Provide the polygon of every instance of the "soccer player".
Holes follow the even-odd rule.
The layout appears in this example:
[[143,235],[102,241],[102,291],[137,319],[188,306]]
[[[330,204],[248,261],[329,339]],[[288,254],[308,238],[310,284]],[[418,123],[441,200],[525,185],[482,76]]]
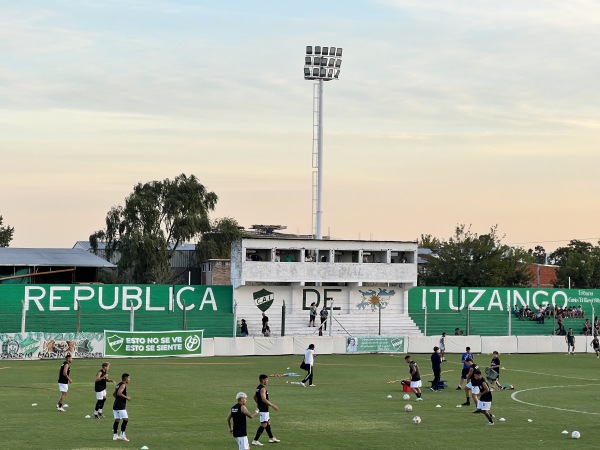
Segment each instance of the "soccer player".
[[439,347],[441,359],[441,362],[445,362],[445,342],[446,334],[447,333],[443,332],[439,341]]
[[572,328],[569,328],[569,329],[566,336],[565,335],[565,339],[568,345],[568,354],[575,354],[575,336]]
[[262,433],[266,430],[269,437],[269,443],[277,443],[281,441],[272,435],[270,420],[269,407],[272,407],[275,411],[279,411],[279,409],[276,405],[269,401],[269,397],[267,389],[268,379],[268,375],[262,373],[259,377],[259,384],[257,387],[253,398],[257,405],[259,412],[260,425],[252,442],[252,445],[262,446],[263,445],[259,440]]
[[63,405],[65,399],[68,393],[69,383],[72,383],[72,379],[70,377],[70,365],[72,361],[72,357],[71,354],[67,354],[59,370],[58,385],[60,393],[60,397],[57,406],[57,410],[61,412],[65,412]]
[[473,397],[474,404],[477,405],[479,390],[479,386],[472,384],[473,376],[475,371],[479,370],[478,366],[470,357],[464,362],[470,367],[465,377],[466,381],[465,389],[466,401],[461,406],[470,406],[470,398]]
[[239,450],[249,450],[249,444],[247,436],[246,421],[246,417],[252,419],[259,413],[251,414],[246,407],[247,398],[247,394],[243,392],[239,392],[236,397],[237,403],[233,406],[232,406],[229,414],[227,420],[230,432],[237,441]]
[[477,408],[476,413],[483,413],[488,420],[488,425],[494,425],[493,419],[493,415],[491,413],[492,393],[489,385],[485,379],[483,379],[481,371],[477,369],[473,374],[473,379],[472,383],[478,387],[480,391],[480,398],[477,404]]
[[466,377],[470,369],[470,367],[466,362],[466,360],[470,358],[470,359],[474,360],[474,356],[470,351],[470,347],[466,347],[466,351],[462,355],[461,359],[463,363],[463,365],[460,382],[456,390],[462,390],[463,388],[463,383],[466,379]]
[[493,352],[493,357],[490,364],[490,369],[494,372],[496,373],[497,377],[492,382],[492,383],[498,390],[502,390],[503,388],[499,381],[500,379],[500,362],[498,350]]
[[106,400],[106,385],[107,381],[110,382],[115,383],[115,381],[109,378],[107,374],[109,369],[110,364],[108,362],[104,362],[99,370],[96,375],[95,384],[96,403],[94,413],[94,418],[98,419],[104,417],[103,412],[103,407]]
[[600,342],[597,334],[594,334],[593,340],[591,341],[590,346],[593,347],[594,350],[597,358],[600,358]]
[[409,365],[409,370],[411,378],[410,385],[411,388],[416,395],[416,401],[422,401],[421,393],[421,389],[422,383],[419,371],[418,366],[412,359],[410,355],[405,356],[405,360]]
[[[114,399],[113,410],[114,419],[113,428],[113,440],[122,440],[128,442],[129,440],[126,436],[126,428],[128,424],[128,416],[126,408],[126,402],[131,401],[131,397],[127,394],[127,386],[131,379],[129,373],[122,373],[122,381],[118,383],[113,394]],[[120,436],[118,433],[119,422],[122,420]]]

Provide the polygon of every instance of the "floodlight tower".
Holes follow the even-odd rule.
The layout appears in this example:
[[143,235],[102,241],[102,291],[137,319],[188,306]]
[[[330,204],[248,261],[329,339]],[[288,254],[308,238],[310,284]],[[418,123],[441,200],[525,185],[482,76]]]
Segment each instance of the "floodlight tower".
[[312,167],[317,171],[313,171],[312,184],[312,231],[316,239],[322,239],[322,208],[323,136],[323,81],[338,80],[341,66],[342,48],[314,46],[307,46],[306,50],[304,70],[304,79],[309,80],[318,80],[313,86],[313,140]]

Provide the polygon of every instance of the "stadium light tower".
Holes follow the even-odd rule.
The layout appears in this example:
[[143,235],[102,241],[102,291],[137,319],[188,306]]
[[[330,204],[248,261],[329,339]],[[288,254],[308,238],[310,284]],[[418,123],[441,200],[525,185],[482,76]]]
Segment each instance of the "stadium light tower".
[[342,48],[314,46],[307,46],[306,50],[304,70],[304,79],[309,80],[318,80],[313,86],[313,140],[312,167],[317,171],[313,171],[312,184],[312,222],[313,234],[316,239],[322,239],[322,203],[323,169],[323,81],[338,80],[342,59]]

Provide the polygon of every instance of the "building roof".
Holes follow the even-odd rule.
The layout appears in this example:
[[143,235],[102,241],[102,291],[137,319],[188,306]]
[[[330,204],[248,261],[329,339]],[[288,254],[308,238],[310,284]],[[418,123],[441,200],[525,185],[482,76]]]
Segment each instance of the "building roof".
[[[195,251],[196,244],[192,243],[182,243],[177,247],[177,251]],[[73,248],[81,248],[87,251],[91,251],[92,249],[91,245],[89,241],[76,241]],[[98,242],[97,245],[99,251],[106,250],[106,242]],[[173,246],[171,243],[170,245],[171,249]]]
[[0,248],[0,266],[23,266],[30,267],[41,266],[64,267],[95,267],[114,268],[117,266],[80,248],[67,249],[55,248],[8,248]]

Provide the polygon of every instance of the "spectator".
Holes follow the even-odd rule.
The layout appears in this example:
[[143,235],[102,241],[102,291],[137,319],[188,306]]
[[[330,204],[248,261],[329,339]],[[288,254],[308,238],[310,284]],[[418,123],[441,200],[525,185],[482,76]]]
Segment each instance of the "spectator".
[[266,337],[270,337],[271,333],[270,331],[270,327],[267,325],[266,325],[263,331],[263,336]]
[[264,334],[267,328],[269,328],[268,322],[269,320],[268,316],[263,311],[262,316],[262,327],[261,331],[264,336]]
[[562,336],[566,336],[567,334],[567,332],[563,324],[559,324],[559,328],[556,331],[556,335]]
[[520,320],[524,320],[522,312],[518,307],[519,306],[515,305],[513,311],[516,317]]
[[455,328],[455,332],[454,335],[456,336],[460,336],[464,335],[463,331],[458,328]]
[[536,319],[539,324],[544,324],[544,317],[545,317],[543,309],[540,306],[536,315]]
[[246,323],[245,319],[241,319],[241,324],[240,328],[241,332],[241,337],[246,337],[249,335],[247,323]]
[[593,335],[592,334],[592,327],[590,321],[589,323],[589,319],[586,319],[584,324],[583,325],[582,331],[581,334],[585,336]]
[[582,318],[584,318],[584,312],[581,304],[577,308],[577,317]]

